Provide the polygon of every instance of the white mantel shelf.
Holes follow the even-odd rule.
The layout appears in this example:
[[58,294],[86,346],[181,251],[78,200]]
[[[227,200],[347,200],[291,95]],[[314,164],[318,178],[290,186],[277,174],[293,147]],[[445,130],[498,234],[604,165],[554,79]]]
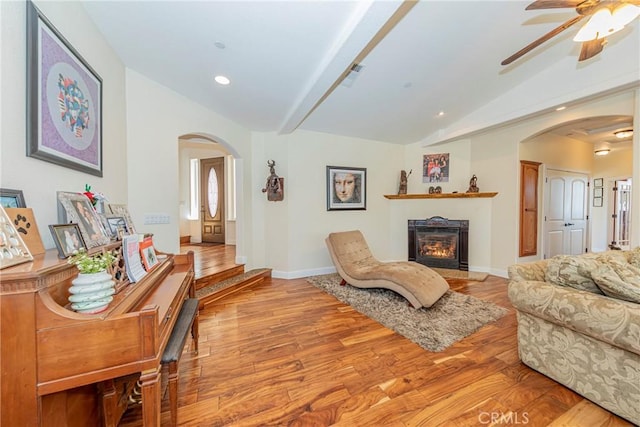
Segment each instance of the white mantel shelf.
[[432,199],[455,198],[491,198],[495,197],[499,193],[495,192],[479,192],[477,193],[437,193],[428,194],[430,193],[418,194],[408,194],[388,195],[384,195],[385,198],[393,200],[402,199]]

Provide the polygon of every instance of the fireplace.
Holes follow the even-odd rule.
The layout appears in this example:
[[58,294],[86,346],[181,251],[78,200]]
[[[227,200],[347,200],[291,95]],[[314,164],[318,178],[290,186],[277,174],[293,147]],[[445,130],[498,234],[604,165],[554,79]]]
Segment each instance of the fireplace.
[[428,266],[468,271],[468,234],[469,220],[451,220],[437,216],[423,220],[408,220],[408,259]]

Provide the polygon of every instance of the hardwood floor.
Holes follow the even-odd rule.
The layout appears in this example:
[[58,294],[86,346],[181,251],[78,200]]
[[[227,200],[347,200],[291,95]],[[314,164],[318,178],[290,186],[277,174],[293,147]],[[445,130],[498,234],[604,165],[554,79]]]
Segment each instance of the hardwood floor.
[[[561,385],[521,364],[517,354],[515,313],[506,296],[507,281],[493,275],[483,282],[471,282],[459,279],[450,280],[451,289],[510,308],[509,314],[439,353],[428,352],[340,302],[302,279],[286,280],[270,278],[258,286],[240,291],[208,306],[200,312],[200,353],[195,357],[187,347],[180,363],[178,423],[182,426],[255,426],[259,425],[324,426],[475,426],[493,425],[562,426],[627,426],[631,424],[588,401]],[[197,247],[189,248],[195,250],[203,272],[208,263],[230,264],[210,257],[229,251],[229,247]],[[125,413],[121,426],[141,426],[139,407]],[[169,423],[168,401],[164,398],[162,423]]]

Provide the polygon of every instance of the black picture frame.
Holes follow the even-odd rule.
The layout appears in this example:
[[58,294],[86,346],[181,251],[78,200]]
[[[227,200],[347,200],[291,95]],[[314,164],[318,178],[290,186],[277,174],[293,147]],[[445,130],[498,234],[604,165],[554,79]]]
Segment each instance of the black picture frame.
[[597,197],[593,199],[593,206],[596,207],[602,207],[603,205],[603,198],[601,197]]
[[0,188],[0,205],[5,208],[26,208],[26,204],[22,190],[16,190],[12,189]]
[[595,179],[594,180],[594,187],[598,188],[599,187],[603,187],[603,178],[597,178]]
[[352,210],[366,210],[366,168],[334,166],[326,166],[326,195],[327,211]]
[[78,251],[81,249],[88,250],[79,227],[77,223],[71,223],[69,224],[56,224],[48,225],[60,258],[67,258],[72,255],[73,255],[74,251]]
[[598,187],[594,188],[594,197],[597,198],[602,198],[603,196],[603,188],[601,187]]
[[102,149],[102,79],[72,46],[45,17],[31,1],[27,1],[27,91],[26,95],[27,109],[26,149],[27,156],[100,177],[103,177]]

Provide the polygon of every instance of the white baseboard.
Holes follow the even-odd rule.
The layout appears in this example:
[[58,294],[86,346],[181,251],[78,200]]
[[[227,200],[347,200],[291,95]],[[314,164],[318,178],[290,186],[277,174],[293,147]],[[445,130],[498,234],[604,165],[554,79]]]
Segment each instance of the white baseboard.
[[272,270],[272,278],[289,279],[293,279],[319,275],[335,273],[337,269],[333,266],[329,267],[325,267],[313,269],[292,271],[290,272],[276,270]]

